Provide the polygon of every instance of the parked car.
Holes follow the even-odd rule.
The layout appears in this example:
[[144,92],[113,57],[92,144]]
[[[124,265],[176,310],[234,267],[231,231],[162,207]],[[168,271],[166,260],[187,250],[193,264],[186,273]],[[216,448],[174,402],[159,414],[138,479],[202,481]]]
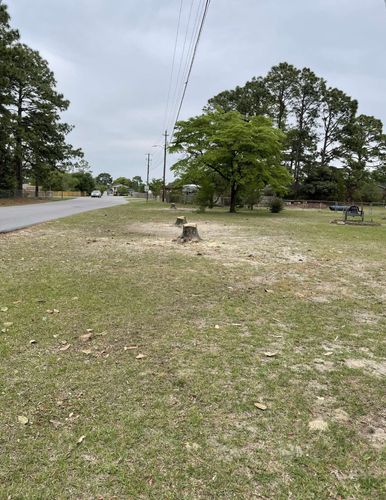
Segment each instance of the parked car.
[[91,192],[91,197],[94,198],[101,198],[102,194],[101,191],[97,190],[95,190]]

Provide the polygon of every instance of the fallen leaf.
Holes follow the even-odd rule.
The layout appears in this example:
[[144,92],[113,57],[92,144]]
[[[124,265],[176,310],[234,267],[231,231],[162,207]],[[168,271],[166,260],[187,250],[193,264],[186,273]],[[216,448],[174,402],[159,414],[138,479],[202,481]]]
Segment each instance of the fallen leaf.
[[215,326],[215,329],[220,329],[220,327],[217,323]]
[[45,313],[49,314],[53,314],[54,312],[54,311],[49,309],[45,311],[47,312]]
[[278,354],[278,352],[266,352],[263,354],[267,357],[276,357]]
[[89,333],[85,334],[81,336],[80,335],[80,340],[83,342],[87,342],[91,340],[93,336],[93,333]]
[[8,329],[5,328],[1,329],[2,334],[3,333],[6,333],[8,331],[6,330]]
[[273,290],[269,289],[268,289],[263,290],[267,293],[274,293]]
[[130,346],[128,347],[124,347],[124,351],[133,350],[135,350],[139,348],[139,346]]
[[262,410],[263,411],[267,410],[268,408],[265,404],[259,403],[254,403],[254,406],[258,409]]
[[13,322],[6,322],[2,324],[4,325],[3,326],[7,328],[12,326],[13,324]]
[[84,435],[80,437],[77,442],[78,445],[82,443],[86,437],[85,435]]
[[146,356],[143,354],[138,354],[136,357],[136,359],[141,360],[139,359],[144,359]]
[[90,350],[83,350],[81,351],[83,354],[90,355],[92,354],[92,351]]
[[27,425],[29,423],[29,419],[27,417],[23,416],[18,416],[17,418],[19,423],[24,424],[22,425]]
[[8,311],[8,307],[2,307],[1,310],[0,308],[1,312],[7,312]]
[[79,297],[73,297],[72,300],[75,301],[79,300]]
[[87,334],[88,333],[91,333],[95,330],[91,329],[86,329]]
[[58,314],[60,311],[58,309],[54,309],[53,312],[53,313]]
[[38,342],[36,340],[32,339],[31,341],[30,339],[30,344],[35,344]]
[[12,303],[15,305],[17,305],[23,303],[21,302],[23,301],[19,300]]
[[67,351],[71,346],[72,345],[68,344],[64,346],[59,349],[61,351]]

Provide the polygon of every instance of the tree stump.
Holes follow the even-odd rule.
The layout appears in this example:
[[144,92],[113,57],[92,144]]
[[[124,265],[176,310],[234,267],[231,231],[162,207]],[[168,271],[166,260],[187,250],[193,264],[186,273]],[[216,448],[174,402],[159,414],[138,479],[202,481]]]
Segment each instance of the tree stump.
[[175,203],[171,203],[170,209],[177,209],[176,204]]
[[188,222],[187,221],[185,216],[180,216],[182,217],[177,217],[175,225],[178,226],[184,225]]
[[184,224],[183,226],[183,230],[182,235],[176,240],[180,243],[193,242],[197,242],[201,241],[201,239],[198,233],[197,226],[196,224]]

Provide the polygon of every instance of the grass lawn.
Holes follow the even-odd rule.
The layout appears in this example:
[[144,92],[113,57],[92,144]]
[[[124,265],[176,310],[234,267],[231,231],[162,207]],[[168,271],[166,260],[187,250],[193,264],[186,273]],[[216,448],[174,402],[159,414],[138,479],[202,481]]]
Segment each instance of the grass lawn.
[[[198,214],[190,210],[176,212],[157,204],[140,202],[83,214],[0,237],[0,405],[0,497],[13,499],[92,498],[187,499],[230,498],[363,499],[386,498],[386,310],[386,227],[356,227],[329,224],[336,215],[330,212],[290,210],[274,215],[262,210],[231,215],[221,211]],[[186,215],[189,222],[197,222],[203,242],[181,246],[173,241],[182,231],[173,225],[177,215]],[[379,209],[374,218],[380,222],[386,213]]]

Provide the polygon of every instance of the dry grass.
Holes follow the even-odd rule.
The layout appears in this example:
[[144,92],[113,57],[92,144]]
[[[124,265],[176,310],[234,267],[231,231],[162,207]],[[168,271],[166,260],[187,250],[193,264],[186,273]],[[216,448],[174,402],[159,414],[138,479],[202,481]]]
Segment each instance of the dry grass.
[[[139,203],[85,214],[0,237],[1,308],[8,309],[0,313],[2,363],[0,497],[27,498],[380,498],[386,495],[384,472],[386,463],[385,365],[386,356],[384,299],[385,295],[385,227],[343,227],[329,224],[331,213],[315,211],[288,211],[278,215],[259,212],[231,215],[218,211],[200,214],[185,210],[189,222],[197,222],[203,242],[180,246],[174,241],[181,231],[173,225],[177,212]],[[26,425],[17,420],[21,415],[29,419]],[[257,409],[255,403],[266,406],[266,410]]]

